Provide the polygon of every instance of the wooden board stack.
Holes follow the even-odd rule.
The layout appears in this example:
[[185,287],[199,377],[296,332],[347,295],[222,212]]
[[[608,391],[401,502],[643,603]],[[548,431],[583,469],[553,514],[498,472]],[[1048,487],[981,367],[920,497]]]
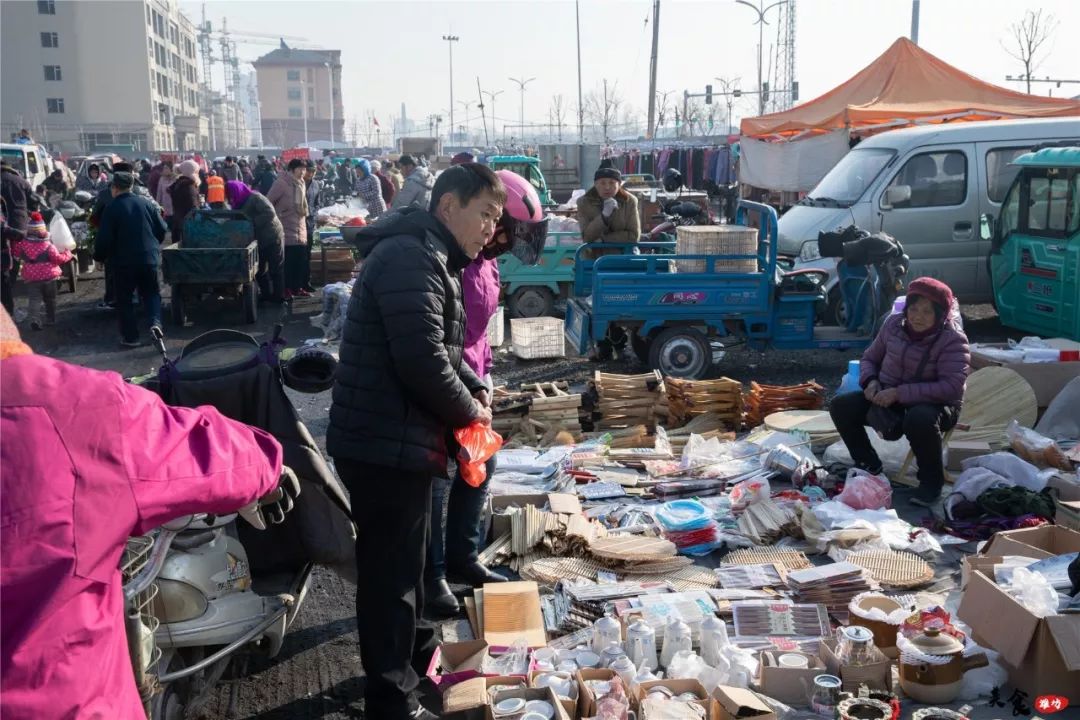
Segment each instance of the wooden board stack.
[[581,437],[580,410],[583,397],[579,394],[569,394],[567,382],[549,382],[523,386],[520,391],[511,391],[502,386],[496,387],[494,393],[492,426],[508,443],[516,441],[543,446],[552,442],[555,435],[561,431],[569,432],[575,439]]
[[669,419],[672,425],[681,426],[694,417],[706,413],[715,413],[727,425],[735,429],[741,428],[743,406],[742,387],[738,381],[726,377],[713,380],[683,380],[672,378],[666,378],[665,383],[669,407]]
[[598,430],[624,429],[642,424],[651,431],[655,426],[655,408],[657,401],[664,393],[664,381],[659,372],[655,371],[639,375],[623,375],[595,372],[593,383],[599,399],[596,410],[600,416],[593,425]]
[[825,389],[812,380],[804,384],[789,386],[762,385],[751,381],[751,391],[746,402],[746,420],[748,425],[753,427],[762,424],[766,416],[775,412],[790,410],[818,410],[825,406]]

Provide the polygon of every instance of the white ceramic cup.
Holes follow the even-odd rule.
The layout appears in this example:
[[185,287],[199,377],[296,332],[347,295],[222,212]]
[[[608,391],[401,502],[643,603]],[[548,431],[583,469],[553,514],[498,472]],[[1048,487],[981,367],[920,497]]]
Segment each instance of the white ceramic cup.
[[780,667],[787,668],[793,668],[804,669],[809,667],[809,661],[807,657],[803,655],[795,653],[786,653],[779,656],[777,660]]

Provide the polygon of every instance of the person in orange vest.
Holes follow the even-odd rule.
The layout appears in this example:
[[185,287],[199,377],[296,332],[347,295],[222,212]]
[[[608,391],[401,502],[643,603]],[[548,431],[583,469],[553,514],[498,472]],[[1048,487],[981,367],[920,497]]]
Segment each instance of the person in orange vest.
[[226,197],[225,192],[225,181],[215,171],[211,170],[207,178],[207,185],[206,200],[212,209],[224,209]]

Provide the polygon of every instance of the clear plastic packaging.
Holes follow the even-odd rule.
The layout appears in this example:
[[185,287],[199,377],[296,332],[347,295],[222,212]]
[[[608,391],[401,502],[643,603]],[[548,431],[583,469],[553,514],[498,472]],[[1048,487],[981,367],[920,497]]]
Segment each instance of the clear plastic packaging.
[[890,482],[881,475],[872,475],[855,467],[848,471],[844,488],[838,498],[842,503],[856,510],[877,510],[888,509],[891,505],[892,492]]
[[1057,610],[1059,603],[1059,597],[1052,585],[1042,574],[1030,571],[1026,568],[1021,567],[1014,569],[1011,581],[1007,588],[1010,594],[1032,614],[1041,618],[1057,614]]
[[1072,464],[1059,447],[1052,439],[1045,437],[1031,429],[1022,426],[1015,419],[1006,427],[1006,433],[1013,451],[1022,458],[1039,467],[1050,467],[1067,471],[1072,471]]
[[64,217],[58,211],[54,215],[48,226],[49,238],[53,245],[60,251],[74,251],[76,248],[76,242],[72,233]]

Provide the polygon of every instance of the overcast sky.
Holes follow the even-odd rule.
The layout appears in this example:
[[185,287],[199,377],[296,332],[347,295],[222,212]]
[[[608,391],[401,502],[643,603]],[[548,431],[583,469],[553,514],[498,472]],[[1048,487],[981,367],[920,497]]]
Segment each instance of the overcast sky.
[[[478,127],[477,76],[484,90],[503,90],[495,105],[499,122],[518,122],[520,95],[508,77],[537,78],[526,87],[524,110],[526,122],[547,122],[553,95],[563,93],[573,118],[577,89],[574,1],[495,0],[451,1],[212,0],[205,3],[207,17],[218,27],[223,16],[237,30],[305,37],[289,44],[342,50],[345,115],[362,123],[372,113],[386,130],[404,102],[410,119],[449,111],[448,43],[440,38],[446,33],[461,37],[454,45],[455,124],[463,124],[464,109],[458,101],[470,101],[469,126]],[[980,79],[1020,90],[1023,84],[1004,80],[1024,70],[1001,46],[1010,45],[1009,25],[1020,20],[1025,10],[1041,8],[1055,17],[1057,27],[1035,75],[1080,80],[1080,0],[922,0],[919,40],[923,48]],[[718,76],[741,79],[742,89],[755,89],[758,35],[754,11],[731,0],[661,0],[658,89],[680,98],[684,89],[699,93]],[[797,0],[796,71],[802,102],[822,94],[860,70],[910,29],[911,0]],[[648,98],[652,2],[648,0],[580,0],[583,87],[586,94],[606,78],[627,102],[644,113]],[[1036,94],[1080,95],[1080,84],[1056,86],[1034,85]],[[776,9],[769,11],[764,43],[767,58],[776,40]],[[251,60],[273,48],[269,45],[240,45],[239,57]],[[745,97],[735,109],[735,116],[756,114],[756,100]],[[181,6],[197,23],[200,19],[203,3],[182,0]]]

